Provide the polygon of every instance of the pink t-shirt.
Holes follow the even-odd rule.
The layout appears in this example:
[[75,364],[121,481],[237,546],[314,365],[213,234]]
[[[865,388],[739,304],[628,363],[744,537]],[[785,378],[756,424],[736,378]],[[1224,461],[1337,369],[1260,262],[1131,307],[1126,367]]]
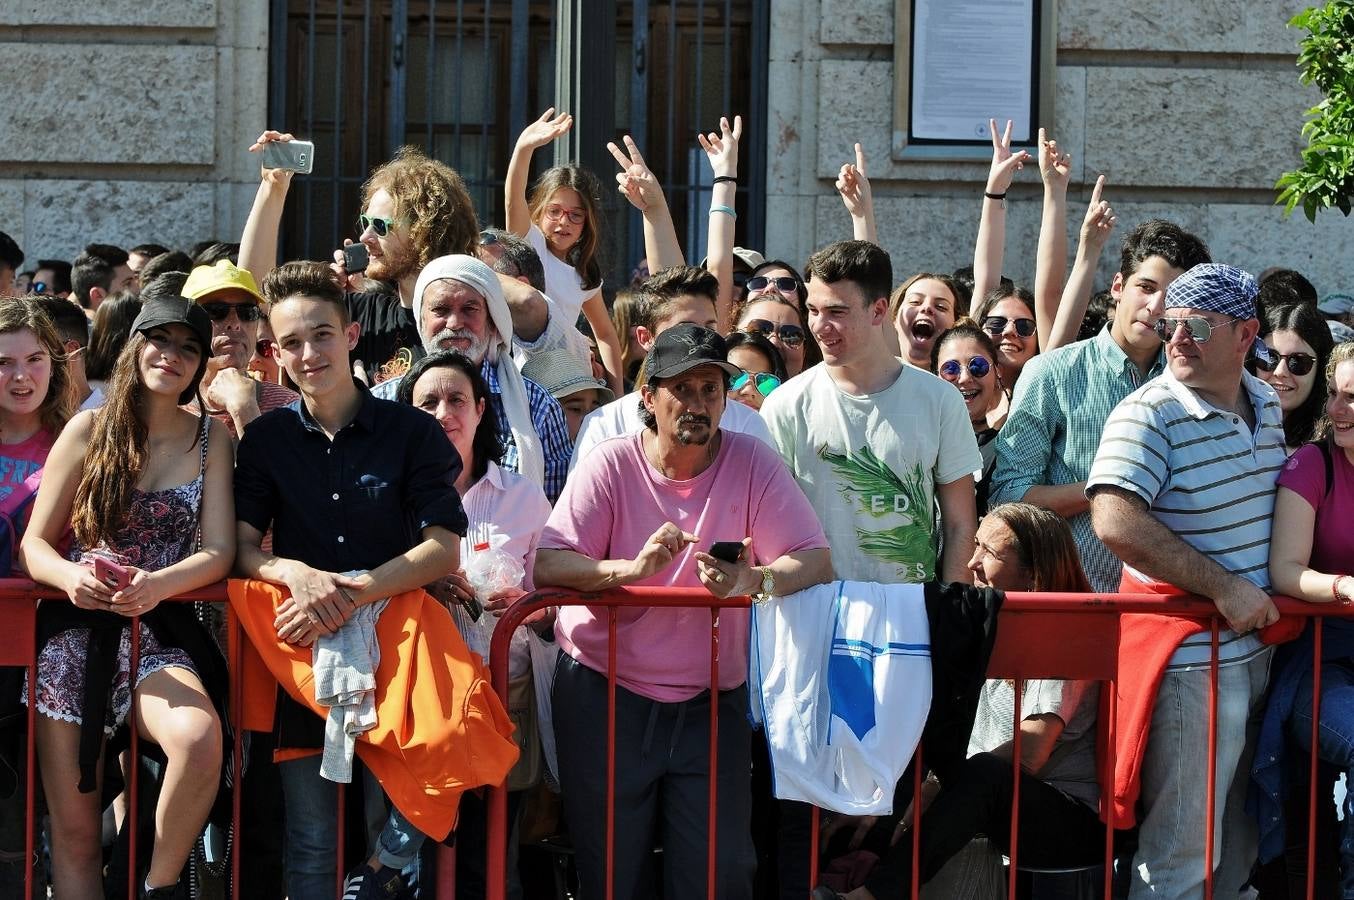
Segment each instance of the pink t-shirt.
[[[597,560],[635,558],[658,527],[669,521],[701,539],[681,553],[668,567],[638,585],[700,587],[694,554],[716,542],[753,537],[750,554],[753,564],[770,563],[784,554],[829,546],[813,509],[776,452],[754,436],[723,431],[721,448],[712,465],[695,478],[680,482],[665,478],[645,460],[641,432],[604,441],[579,461],[545,527],[539,545],[543,549],[568,549]],[[709,688],[711,615],[708,609],[649,609],[620,609],[617,630],[618,684],[632,692],[663,703],[684,701]],[[605,608],[573,606],[560,609],[555,633],[563,650],[588,667],[606,673],[608,654],[608,614]],[[720,616],[720,690],[735,688],[746,680],[748,659],[748,611],[724,610]]]
[[1307,445],[1297,449],[1277,478],[1278,485],[1292,490],[1308,502],[1317,513],[1309,566],[1317,571],[1335,574],[1354,574],[1350,564],[1354,557],[1354,528],[1348,527],[1354,512],[1354,466],[1340,447],[1332,447],[1333,484],[1330,497],[1326,498],[1326,466],[1319,448]]
[[[28,478],[42,469],[55,439],[54,435],[43,429],[24,441],[16,444],[0,444],[0,513],[13,517],[16,510],[35,493],[37,478],[34,484],[27,484]],[[32,505],[28,504],[14,524],[17,530],[14,539],[13,551],[16,562],[18,542],[32,512]],[[8,577],[12,572],[0,572],[0,577]]]

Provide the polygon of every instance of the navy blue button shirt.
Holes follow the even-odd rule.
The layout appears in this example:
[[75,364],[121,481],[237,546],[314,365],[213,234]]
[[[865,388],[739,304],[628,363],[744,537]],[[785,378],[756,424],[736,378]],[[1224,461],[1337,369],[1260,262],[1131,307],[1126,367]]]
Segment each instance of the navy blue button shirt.
[[272,527],[274,553],[329,572],[374,569],[422,542],[421,529],[437,525],[464,536],[468,522],[454,484],[462,469],[460,457],[432,416],[415,408],[375,398],[359,383],[361,405],[355,419],[336,433],[332,442],[304,407],[303,399],[266,413],[249,424],[238,446],[234,484],[236,517],[263,532]]

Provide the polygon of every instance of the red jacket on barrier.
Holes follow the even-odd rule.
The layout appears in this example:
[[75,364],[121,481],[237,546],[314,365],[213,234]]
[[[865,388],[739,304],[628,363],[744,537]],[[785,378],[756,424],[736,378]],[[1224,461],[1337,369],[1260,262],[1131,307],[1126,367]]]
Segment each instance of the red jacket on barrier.
[[[502,783],[519,756],[511,735],[514,727],[490,682],[488,670],[478,656],[467,648],[445,608],[421,589],[392,596],[377,622],[377,635],[382,651],[376,678],[377,725],[356,740],[357,755],[378,779],[393,804],[424,834],[442,841],[455,826],[460,797],[465,790]],[[232,579],[228,584],[229,601],[248,638],[240,653],[243,727],[249,730],[272,731],[277,687],[281,686],[292,698],[323,719],[328,711],[315,701],[311,649],[280,642],[273,624],[277,607],[290,594],[274,584]]]
[[[1147,613],[1123,613],[1120,618],[1120,632],[1115,727],[1114,792],[1111,804],[1102,804],[1102,818],[1115,829],[1127,829],[1136,825],[1136,804],[1140,794],[1143,757],[1149,737],[1155,701],[1167,664],[1181,642],[1209,627],[1206,619]],[[1301,633],[1305,619],[1282,615],[1278,621],[1260,632],[1261,639],[1268,645],[1294,640]],[[1125,569],[1120,586],[1120,593],[1177,594],[1179,590],[1169,585],[1139,581]],[[1102,773],[1101,784],[1109,783]]]

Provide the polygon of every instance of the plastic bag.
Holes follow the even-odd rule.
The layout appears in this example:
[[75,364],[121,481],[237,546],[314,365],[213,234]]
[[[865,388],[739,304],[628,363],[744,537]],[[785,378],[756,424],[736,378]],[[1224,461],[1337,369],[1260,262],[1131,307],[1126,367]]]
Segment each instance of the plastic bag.
[[520,587],[525,576],[525,569],[520,559],[500,548],[494,549],[476,549],[466,560],[464,570],[467,581],[475,588],[477,600],[482,604],[486,603],[491,596],[506,589]]

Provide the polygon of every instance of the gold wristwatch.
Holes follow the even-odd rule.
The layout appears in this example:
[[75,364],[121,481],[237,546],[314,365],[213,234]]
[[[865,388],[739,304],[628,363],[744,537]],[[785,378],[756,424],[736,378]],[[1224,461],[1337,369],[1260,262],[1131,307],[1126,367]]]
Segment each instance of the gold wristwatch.
[[772,599],[774,588],[774,576],[772,571],[769,566],[762,566],[760,569],[762,576],[760,591],[752,595],[753,602],[758,603],[763,603]]

